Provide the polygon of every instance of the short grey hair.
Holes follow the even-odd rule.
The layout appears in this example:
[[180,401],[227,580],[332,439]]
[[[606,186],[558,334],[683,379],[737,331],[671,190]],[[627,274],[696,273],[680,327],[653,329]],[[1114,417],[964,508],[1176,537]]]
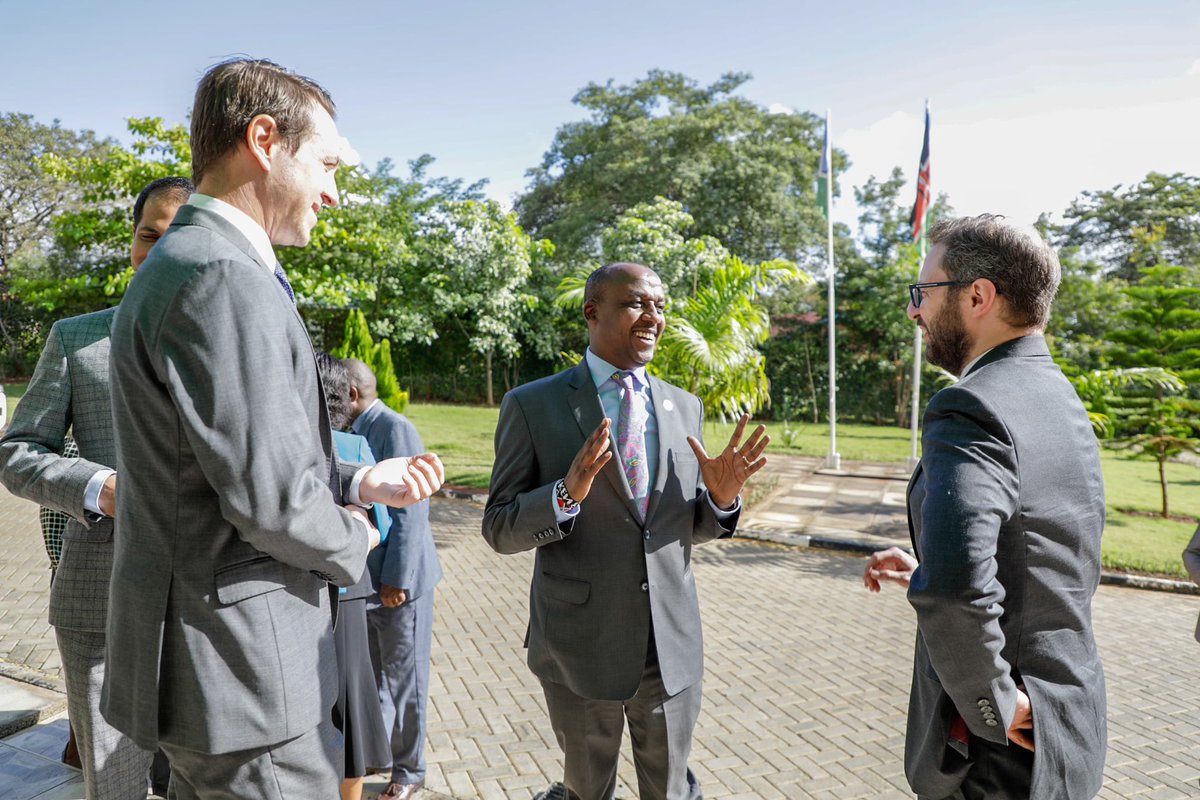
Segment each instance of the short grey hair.
[[928,241],[933,245],[941,244],[944,248],[941,264],[950,279],[971,282],[980,279],[988,279],[995,285],[1004,302],[1006,322],[1017,327],[1045,327],[1061,278],[1061,269],[1057,254],[1037,233],[1012,224],[999,215],[985,214],[977,216],[949,219],[938,222],[928,231]]

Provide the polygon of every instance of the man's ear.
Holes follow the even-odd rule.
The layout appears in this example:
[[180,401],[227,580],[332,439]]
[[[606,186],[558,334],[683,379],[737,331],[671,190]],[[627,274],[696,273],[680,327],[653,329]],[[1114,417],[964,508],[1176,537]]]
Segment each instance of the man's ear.
[[360,397],[358,389],[354,385],[350,385],[350,399],[352,404],[357,403]]
[[245,135],[246,144],[252,157],[265,172],[269,172],[272,164],[272,158],[276,153],[276,149],[282,145],[282,141],[277,124],[272,116],[265,114],[259,114],[254,117],[247,127]]
[[991,279],[981,278],[973,282],[969,288],[971,312],[976,315],[982,315],[988,313],[996,303],[999,293]]
[[595,303],[592,301],[587,301],[583,307],[583,314],[586,321],[593,321],[595,318]]

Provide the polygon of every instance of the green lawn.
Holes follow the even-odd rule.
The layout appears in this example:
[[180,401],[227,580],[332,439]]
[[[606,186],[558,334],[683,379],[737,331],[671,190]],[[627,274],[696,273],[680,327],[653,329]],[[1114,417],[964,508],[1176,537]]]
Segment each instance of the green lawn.
[[[1179,556],[1195,528],[1195,523],[1167,520],[1118,510],[1157,511],[1161,504],[1155,463],[1128,460],[1105,450],[1102,454],[1108,505],[1108,524],[1104,539],[1103,560],[1106,567],[1185,577]],[[447,482],[472,487],[487,488],[493,460],[493,437],[499,410],[473,406],[413,403],[406,413],[418,428],[427,448],[440,454],[447,467]],[[848,424],[838,425],[838,449],[843,459],[902,463],[910,453],[910,433],[905,429]],[[828,425],[792,425],[788,434],[781,423],[768,423],[772,452],[823,456],[828,450]],[[1200,468],[1173,463],[1167,467],[1173,513],[1197,514],[1200,509]],[[711,451],[726,443],[734,425],[712,422],[705,425],[705,439]],[[26,384],[5,385],[10,415]]]

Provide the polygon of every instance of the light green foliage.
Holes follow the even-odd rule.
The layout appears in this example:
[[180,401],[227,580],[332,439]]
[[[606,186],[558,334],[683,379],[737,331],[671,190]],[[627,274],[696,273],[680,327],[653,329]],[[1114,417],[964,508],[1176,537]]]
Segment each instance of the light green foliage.
[[373,340],[365,314],[360,309],[352,309],[346,318],[342,344],[331,351],[331,355],[341,359],[354,358],[368,365],[375,375],[378,395],[382,402],[400,413],[404,412],[408,404],[409,394],[401,389],[395,373],[389,340],[385,338],[377,344]]
[[[798,282],[811,282],[811,278],[790,261],[776,260],[750,264],[730,255],[720,244],[707,237],[697,241],[683,236],[693,219],[677,203],[661,199],[638,206],[621,215],[610,229],[602,233],[605,260],[641,262],[659,272],[659,263],[666,265],[660,273],[669,302],[665,331],[649,369],[655,374],[701,397],[708,415],[724,419],[757,411],[769,405],[770,397],[764,359],[759,347],[769,335],[770,318],[760,298],[778,288]],[[583,306],[586,277],[597,264],[585,264],[559,284],[558,306],[572,310]]]
[[372,360],[368,362],[376,376],[378,394],[383,403],[399,413],[404,413],[409,403],[409,393],[401,389],[395,371],[391,353],[391,348],[389,339],[383,339],[372,350]]
[[793,263],[779,259],[750,265],[731,256],[719,267],[711,271],[706,280],[691,296],[681,299],[673,307],[655,359],[650,366],[651,371],[668,381],[686,388],[702,400],[707,415],[728,420],[744,413],[753,414],[770,405],[769,383],[765,370],[765,360],[758,347],[767,339],[770,328],[769,314],[759,301],[759,296],[782,285],[811,279]]
[[[633,207],[660,197],[680,202],[694,220],[689,237],[714,236],[732,253],[754,262],[780,257],[799,262],[807,249],[817,243],[825,225],[811,191],[822,152],[823,119],[811,113],[775,114],[733,93],[751,77],[745,74],[728,74],[706,87],[679,73],[655,71],[629,85],[588,84],[573,100],[589,118],[565,124],[559,129],[540,166],[529,171],[530,187],[517,203],[521,223],[532,235],[550,238],[565,256],[598,255],[600,233]],[[834,151],[835,173],[847,167],[844,153]]]
[[528,284],[535,252],[549,253],[549,242],[532,240],[517,224],[515,214],[505,213],[495,201],[459,200],[445,203],[426,219],[420,246],[421,279],[420,293],[425,302],[416,304],[417,312],[427,314],[432,326],[449,324],[457,327],[471,350],[483,357],[485,363],[487,400],[489,406],[494,403],[492,371],[494,358],[512,359],[521,352],[519,336],[526,315],[539,305],[538,297],[529,291]]

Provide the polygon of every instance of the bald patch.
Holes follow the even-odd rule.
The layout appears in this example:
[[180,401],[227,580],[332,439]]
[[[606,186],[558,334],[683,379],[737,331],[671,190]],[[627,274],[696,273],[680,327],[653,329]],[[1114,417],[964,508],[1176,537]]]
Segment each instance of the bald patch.
[[377,389],[376,378],[372,369],[359,359],[349,358],[344,360],[349,377],[351,386],[356,389],[360,397],[367,398],[373,398],[377,396]]

